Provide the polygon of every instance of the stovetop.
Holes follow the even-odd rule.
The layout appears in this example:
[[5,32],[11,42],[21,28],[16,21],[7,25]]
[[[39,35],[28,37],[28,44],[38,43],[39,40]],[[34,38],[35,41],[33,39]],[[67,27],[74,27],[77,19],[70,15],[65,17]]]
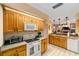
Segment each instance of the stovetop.
[[35,41],[38,41],[40,39],[26,39],[28,40],[23,40],[28,43]]

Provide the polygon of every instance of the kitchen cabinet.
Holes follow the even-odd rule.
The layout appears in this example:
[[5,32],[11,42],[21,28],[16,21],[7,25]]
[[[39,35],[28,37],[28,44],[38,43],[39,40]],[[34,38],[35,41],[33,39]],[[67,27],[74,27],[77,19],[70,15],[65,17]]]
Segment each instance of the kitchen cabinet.
[[17,10],[13,11],[9,10],[4,7],[3,13],[4,11],[4,18],[3,16],[4,20],[4,23],[3,21],[4,27],[3,25],[4,29],[4,32],[24,32],[24,24],[27,23],[33,23],[37,25],[38,29],[37,31],[43,31],[45,26],[45,22],[44,21],[39,19],[39,18],[32,17],[27,15],[21,14],[17,12],[14,12]]
[[9,49],[5,51],[1,51],[1,56],[26,56],[27,55],[26,52],[27,52],[26,49],[27,51],[26,47],[27,49],[26,45],[22,45],[22,46],[17,47],[10,49]]
[[4,16],[3,24],[4,32],[13,32],[14,31],[13,26],[14,25],[13,22],[14,18],[13,20],[13,13],[11,11],[5,10],[4,9],[3,18]]
[[67,49],[67,38],[65,37],[60,37],[60,46],[63,48]]
[[[33,23],[37,25],[38,29],[37,31],[43,31],[44,30],[45,22],[37,18],[36,18],[29,16],[25,16],[24,18],[26,19],[24,20],[26,24],[27,23]],[[28,19],[29,19],[29,20],[28,21]]]
[[18,55],[19,56],[26,56],[25,52],[27,51],[21,51],[23,52],[19,52]]
[[54,37],[50,35],[49,36],[49,44],[53,44],[53,42],[52,42]]
[[41,43],[41,54],[43,54],[45,49],[44,46],[44,40],[42,40]]
[[44,48],[46,52],[48,48],[48,42],[46,38],[44,41],[44,44],[45,48]]
[[38,29],[39,31],[43,31],[45,27],[45,22],[41,20],[39,20],[37,21]]
[[48,43],[53,44],[60,47],[67,49],[67,37],[65,37],[57,35],[49,35],[49,40],[50,42]]
[[41,41],[41,54],[42,54],[47,51],[48,47],[48,43],[47,38],[43,39]]
[[23,24],[24,19],[24,15],[18,14],[17,15],[17,28],[18,32],[23,32],[24,30],[24,22]]
[[23,23],[24,20],[23,15],[20,14],[9,10],[4,9],[4,32],[23,32],[24,27],[23,29],[24,26]]

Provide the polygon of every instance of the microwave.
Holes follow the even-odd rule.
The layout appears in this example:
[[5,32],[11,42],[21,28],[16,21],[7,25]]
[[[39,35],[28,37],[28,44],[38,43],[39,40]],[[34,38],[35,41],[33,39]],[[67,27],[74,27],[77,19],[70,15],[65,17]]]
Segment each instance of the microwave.
[[26,31],[31,30],[38,30],[38,26],[36,24],[32,23],[28,23],[26,24],[25,22],[24,27],[25,32]]

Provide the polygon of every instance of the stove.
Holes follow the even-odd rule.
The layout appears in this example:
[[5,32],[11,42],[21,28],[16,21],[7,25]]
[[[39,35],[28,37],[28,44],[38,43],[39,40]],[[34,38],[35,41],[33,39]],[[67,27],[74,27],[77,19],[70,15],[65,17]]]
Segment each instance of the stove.
[[28,40],[23,40],[28,43],[40,40],[38,39],[26,39]]
[[41,43],[40,39],[34,38],[30,39],[26,39],[26,36],[24,36],[23,39],[27,44],[26,43],[27,47],[27,53],[25,53],[29,56],[41,56]]

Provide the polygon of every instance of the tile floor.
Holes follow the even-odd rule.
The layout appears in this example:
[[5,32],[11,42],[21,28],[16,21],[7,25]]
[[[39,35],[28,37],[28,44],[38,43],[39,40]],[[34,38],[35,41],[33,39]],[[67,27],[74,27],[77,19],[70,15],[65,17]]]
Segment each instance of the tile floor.
[[75,53],[65,49],[59,47],[54,45],[49,44],[48,49],[43,55],[44,56],[79,56],[79,54]]

